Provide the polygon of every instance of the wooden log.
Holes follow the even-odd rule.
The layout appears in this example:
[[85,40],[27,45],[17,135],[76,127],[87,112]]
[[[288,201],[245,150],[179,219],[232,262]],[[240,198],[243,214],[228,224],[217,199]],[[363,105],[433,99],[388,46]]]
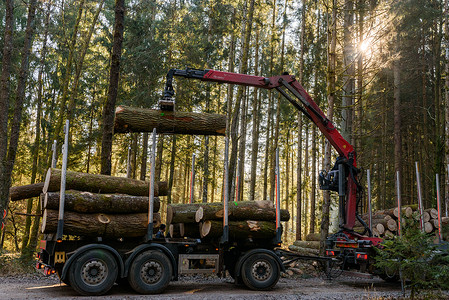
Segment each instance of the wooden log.
[[372,231],[374,237],[380,237],[381,236],[377,229],[378,228],[373,228]]
[[[124,237],[141,237],[145,235],[147,230],[148,217],[146,213],[130,214],[85,214],[67,211],[64,214],[64,223],[63,234],[69,235],[99,237],[115,238]],[[58,214],[58,210],[45,209],[43,214],[42,225],[41,229],[42,233],[53,233],[57,231]],[[160,225],[160,214],[156,213],[153,220],[154,224],[154,232],[157,232]]]
[[[229,220],[234,220],[238,221],[247,220],[274,221],[276,220],[276,211],[271,201],[244,201],[238,202],[234,201],[229,203],[228,212]],[[202,220],[219,220],[223,218],[224,212],[224,207],[223,203],[208,203],[200,206],[197,210],[195,216],[195,220],[198,222]],[[281,221],[287,221],[291,218],[288,210],[282,209],[280,211],[280,217]]]
[[320,241],[321,238],[320,233],[310,233],[306,235],[306,241]]
[[[129,178],[108,176],[107,175],[91,174],[72,171],[67,170],[66,187],[67,190],[71,189],[73,190],[86,191],[94,193],[105,193],[110,194],[115,193],[132,195],[137,196],[149,196],[149,182]],[[47,173],[42,193],[60,191],[61,169],[54,169],[50,168]],[[168,193],[168,187],[167,182],[158,182],[155,185],[154,192],[155,196],[166,196]]]
[[428,222],[424,222],[424,232],[429,233],[433,232],[434,228],[432,224],[433,223]]
[[[275,222],[265,221],[261,221],[247,220],[245,221],[229,221],[229,237],[234,240],[251,238],[256,239],[271,239],[276,235]],[[207,237],[213,238],[220,237],[223,232],[223,225],[221,221],[208,220],[203,223],[201,230],[201,238]]]
[[429,222],[431,218],[429,213],[425,211],[424,210],[422,217],[424,222]]
[[9,191],[10,197],[10,201],[17,201],[31,198],[35,197],[39,197],[42,192],[43,186],[44,188],[44,184],[45,183],[41,182],[40,183],[30,184],[29,185],[17,186],[11,187]]
[[206,113],[183,112],[177,111],[165,111],[131,107],[125,106],[117,106],[115,113],[114,133],[141,132],[151,132],[156,128],[157,133],[207,135],[215,135],[224,136],[226,128],[226,116],[218,114]]
[[169,231],[170,237],[174,238],[178,238],[183,237],[184,231],[184,223],[177,223],[173,224],[170,224],[169,227]]
[[387,238],[392,239],[395,235],[394,233],[389,230],[386,230],[384,234],[384,237]]
[[387,226],[388,230],[391,231],[392,231],[392,232],[397,230],[397,224],[396,220],[392,219],[390,219],[389,221],[388,219]]
[[393,219],[390,215],[386,215],[384,218],[384,220],[388,221],[392,219]]
[[[402,218],[406,217],[410,217],[412,215],[413,211],[414,210],[410,207],[408,206],[406,207],[402,207],[401,212],[401,216]],[[398,208],[394,208],[394,215],[397,219],[399,217]]]
[[166,218],[166,224],[179,223],[196,223],[195,218],[196,211],[197,211],[201,204],[199,203],[194,203],[190,204],[175,204],[167,205]]
[[[83,213],[118,213],[122,214],[137,213],[147,213],[149,208],[149,196],[135,196],[120,194],[100,194],[71,190],[65,191],[65,210]],[[41,195],[42,198],[43,208],[59,210],[59,204],[60,192],[50,192]],[[160,202],[158,197],[154,197],[154,212],[158,212],[160,207]]]
[[298,240],[293,243],[294,245],[299,247],[306,248],[319,249],[320,247],[320,242],[318,241],[302,241]]
[[437,219],[438,217],[438,213],[437,209],[433,208],[428,208],[430,209],[426,209],[425,212],[429,213],[430,217],[433,219]]
[[379,235],[380,235],[384,234],[385,230],[385,226],[382,224],[380,223],[375,226],[377,227],[375,227]]
[[319,255],[319,250],[315,249],[308,248],[304,248],[294,245],[289,245],[288,248],[290,250],[298,253],[298,254],[306,256],[311,255]]

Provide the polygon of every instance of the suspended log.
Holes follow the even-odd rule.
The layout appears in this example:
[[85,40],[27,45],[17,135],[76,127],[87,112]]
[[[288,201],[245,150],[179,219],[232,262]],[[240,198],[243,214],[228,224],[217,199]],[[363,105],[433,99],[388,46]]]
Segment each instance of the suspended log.
[[44,188],[44,184],[45,183],[41,182],[40,183],[30,184],[29,185],[17,186],[11,187],[9,191],[10,197],[10,201],[17,201],[31,198],[35,197],[39,197],[39,196],[42,192],[43,186]]
[[389,221],[388,219],[387,226],[388,230],[393,232],[394,231],[398,230],[397,229],[397,223],[394,219],[390,219]]
[[[134,179],[95,174],[84,173],[71,171],[67,171],[66,184],[66,189],[92,192],[93,193],[115,193],[132,195],[137,196],[149,196],[149,182]],[[43,188],[42,193],[60,191],[61,169],[54,169],[50,168],[47,172],[45,183]],[[168,193],[168,187],[167,182],[156,182],[154,189],[154,196],[166,196]]]
[[293,243],[294,245],[299,247],[306,248],[319,249],[320,247],[320,242],[318,241],[302,241],[298,240]]
[[296,252],[301,255],[307,256],[310,255],[319,255],[319,250],[310,248],[304,248],[294,245],[290,245],[288,246],[289,250]]
[[[63,233],[69,235],[100,237],[114,238],[123,237],[140,237],[145,235],[147,231],[148,215],[144,213],[132,214],[87,214],[65,211],[64,216],[64,224]],[[45,209],[43,214],[41,231],[44,233],[53,233],[57,231],[58,215],[58,210]],[[153,218],[154,226],[154,233],[157,232],[161,222],[160,214],[156,213]]]
[[[229,221],[229,237],[232,239],[244,239],[248,238],[261,239],[269,239],[274,237],[276,233],[275,222],[246,220],[247,221]],[[207,237],[208,238],[214,238],[222,236],[223,230],[223,225],[221,221],[214,221],[208,220],[203,223],[201,230],[201,238]]]
[[320,241],[321,238],[320,233],[310,233],[306,235],[306,241]]
[[193,203],[191,204],[175,204],[167,205],[166,218],[166,222],[167,224],[178,223],[196,223],[195,218],[195,214],[198,209],[202,204],[198,203]]
[[[229,220],[249,220],[272,221],[276,221],[276,210],[271,201],[242,201],[236,202],[229,202],[228,212]],[[194,218],[198,222],[202,220],[219,220],[223,218],[224,214],[224,203],[210,203],[206,204],[202,204],[197,210]],[[280,209],[280,217],[281,221],[288,221],[290,218],[289,212],[284,209]]]
[[[135,196],[120,194],[99,194],[87,192],[83,192],[74,190],[69,190],[65,192],[65,210],[83,213],[118,213],[122,214],[135,213],[147,213],[149,209],[149,196]],[[44,208],[59,210],[60,192],[50,192],[45,194],[41,194],[41,199]],[[158,212],[160,207],[160,202],[158,197],[154,197],[154,207],[153,212]]]
[[158,133],[181,134],[204,135],[217,135],[224,136],[226,127],[226,116],[217,114],[173,111],[166,111],[136,108],[125,106],[117,106],[115,116],[114,133],[141,132],[152,132],[155,127]]

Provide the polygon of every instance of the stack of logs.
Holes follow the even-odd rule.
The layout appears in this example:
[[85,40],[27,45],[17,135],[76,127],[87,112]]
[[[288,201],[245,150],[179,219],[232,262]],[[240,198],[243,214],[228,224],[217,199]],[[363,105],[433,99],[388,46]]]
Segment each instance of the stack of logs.
[[289,250],[296,252],[302,255],[308,256],[312,256],[319,255],[320,241],[320,233],[310,233],[306,235],[306,237],[305,241],[299,240],[295,241],[293,244],[288,246]]
[[[372,214],[372,231],[374,236],[384,238],[391,238],[398,233],[398,207],[394,208],[377,211]],[[422,216],[424,225],[423,230],[427,233],[431,233],[438,232],[438,211],[432,207],[428,209],[425,209]],[[411,205],[409,206],[404,206],[401,211],[401,218],[403,221],[401,227],[406,226],[411,223],[406,220],[411,219],[419,220],[419,213],[417,209],[417,205]],[[447,233],[449,230],[449,217],[441,217],[442,230],[447,234],[443,237],[447,240],[448,238]],[[363,233],[364,229],[360,222],[357,221],[354,230]],[[364,222],[368,225],[368,214],[363,214],[361,217]]]
[[[167,221],[170,236],[174,238],[180,237],[201,238],[217,238],[222,236],[223,230],[223,225],[224,207],[223,203],[195,203],[191,204],[173,204],[167,206]],[[245,239],[249,238],[258,239],[265,239],[275,237],[276,233],[275,223],[276,211],[272,202],[268,201],[244,201],[240,202],[230,202],[228,211],[229,223],[229,237],[232,239]],[[280,221],[288,221],[290,217],[288,210],[281,209]]]
[[[113,238],[124,237],[140,237],[146,235],[148,220],[149,190],[149,182],[126,178],[67,171],[65,198],[64,224],[63,233],[67,235],[87,236]],[[24,186],[13,187],[10,191],[12,201],[39,196],[43,215],[41,231],[46,234],[56,233],[59,210],[61,175],[61,169],[49,169],[44,183]],[[154,227],[156,232],[161,223],[161,217],[159,213],[160,201],[155,197],[154,205]],[[167,182],[156,182],[155,187],[155,196],[161,196],[168,195]]]

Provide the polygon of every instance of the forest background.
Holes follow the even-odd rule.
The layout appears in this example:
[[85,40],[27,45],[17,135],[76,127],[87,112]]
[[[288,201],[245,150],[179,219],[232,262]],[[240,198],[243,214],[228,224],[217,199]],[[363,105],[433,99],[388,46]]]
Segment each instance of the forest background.
[[[166,72],[172,68],[212,69],[265,76],[279,75],[286,71],[295,76],[356,150],[362,184],[366,186],[366,169],[371,173],[371,191],[374,209],[393,207],[396,200],[395,173],[400,171],[402,204],[417,203],[415,161],[420,165],[424,207],[436,207],[435,174],[440,174],[444,211],[448,209],[449,189],[448,167],[449,161],[449,43],[448,0],[277,0],[126,0],[30,0],[26,1],[7,0],[0,2],[0,47],[1,51],[0,104],[0,210],[6,210],[0,248],[29,255],[36,246],[40,219],[37,199],[9,203],[9,187],[41,182],[51,162],[53,140],[57,140],[59,156],[63,137],[63,125],[67,119],[71,122],[68,168],[75,171],[148,179],[150,142],[148,134],[111,135],[115,106],[123,104],[136,107],[155,108],[164,88]],[[293,217],[284,226],[285,238],[290,242],[310,232],[321,232],[325,236],[329,229],[329,210],[336,207],[338,198],[317,188],[318,170],[331,168],[336,154],[315,126],[275,92],[245,87],[222,85],[176,78],[176,110],[226,114],[228,119],[227,133],[231,142],[230,164],[231,200],[273,200],[275,193],[274,169],[276,148],[280,150],[281,201]],[[192,155],[196,153],[194,200],[200,202],[215,202],[223,200],[223,137],[159,135],[157,142],[156,180],[168,180],[171,191],[162,203],[185,203],[188,199]],[[366,211],[367,198],[365,193],[361,210]]]

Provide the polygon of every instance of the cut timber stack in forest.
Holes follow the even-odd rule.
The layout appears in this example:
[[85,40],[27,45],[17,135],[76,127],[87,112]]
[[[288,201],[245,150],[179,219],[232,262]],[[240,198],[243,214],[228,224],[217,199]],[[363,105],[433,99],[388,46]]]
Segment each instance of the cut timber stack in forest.
[[320,239],[320,233],[310,233],[306,235],[306,240],[304,241],[296,240],[293,244],[288,246],[288,249],[292,251],[296,252],[302,255],[313,255],[319,255]]
[[[391,238],[398,234],[398,216],[399,218],[398,207],[394,208],[373,212],[372,225],[372,231],[374,236],[384,238]],[[425,210],[424,211],[422,216],[423,222],[423,231],[427,233],[438,233],[438,211],[434,208],[430,208]],[[417,205],[408,205],[401,208],[401,217],[402,221],[401,225],[404,231],[404,226],[408,226],[408,225],[412,219],[419,220],[419,213],[417,209]],[[449,218],[445,217],[441,218],[443,236],[444,240],[448,240],[449,234]],[[363,232],[364,230],[362,224],[357,221],[354,230],[358,232]],[[361,217],[364,222],[368,224],[368,214],[363,214]]]
[[[64,221],[63,234],[68,235],[111,238],[128,238],[143,237],[147,233],[149,202],[149,182],[126,178],[67,171],[66,188],[64,206]],[[41,231],[46,234],[52,234],[56,232],[59,212],[60,194],[59,189],[61,181],[61,169],[49,169],[40,197],[43,214]],[[160,201],[158,197],[154,197],[153,218],[153,229],[156,233],[161,223],[161,217],[159,213]],[[159,182],[155,186],[155,194],[162,195],[168,194],[166,182]]]
[[[220,238],[223,232],[223,225],[224,207],[223,203],[196,203],[192,204],[175,204],[167,206],[167,223],[172,237],[194,237],[209,238]],[[245,239],[249,238],[256,239],[269,239],[274,237],[276,233],[275,222],[276,218],[276,214],[274,206],[270,201],[243,201],[241,202],[230,202],[228,214],[229,218],[229,236],[233,239]],[[287,210],[281,210],[281,221],[288,221],[290,216]],[[192,225],[196,227],[196,233],[194,227]]]
[[115,118],[114,133],[141,132],[151,132],[155,127],[158,134],[164,133],[173,134],[211,135],[217,135],[224,136],[226,128],[226,116],[217,114],[170,111],[154,110],[141,108],[137,108],[125,106],[117,106],[115,114]]

